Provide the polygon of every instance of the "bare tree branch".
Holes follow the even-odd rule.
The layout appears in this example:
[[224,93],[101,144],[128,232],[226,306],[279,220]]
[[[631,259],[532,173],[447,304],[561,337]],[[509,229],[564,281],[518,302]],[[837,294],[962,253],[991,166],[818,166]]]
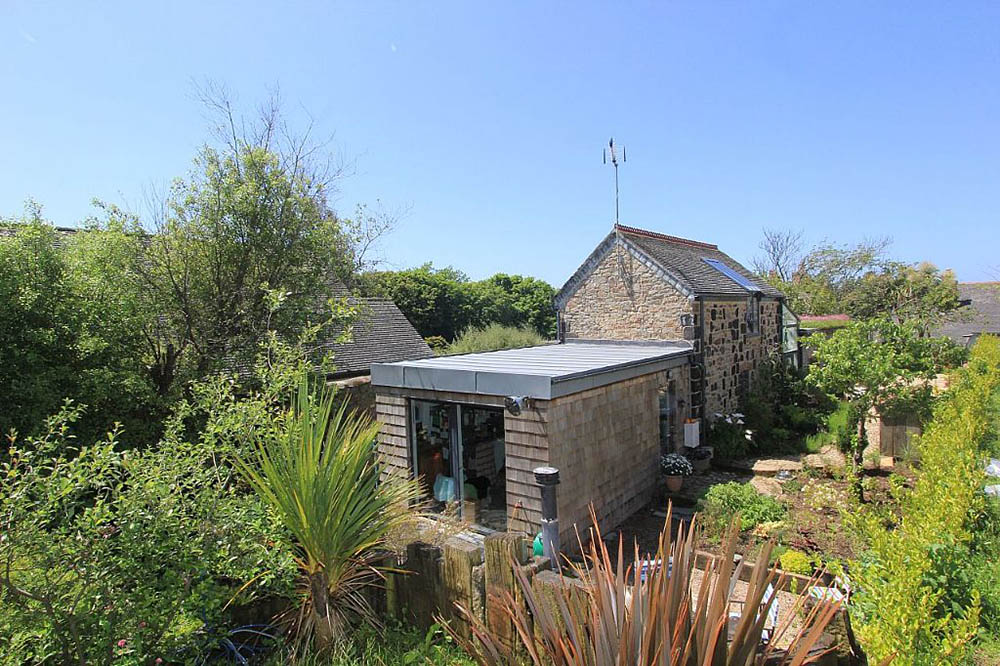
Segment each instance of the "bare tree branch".
[[797,267],[801,256],[803,231],[783,230],[763,228],[763,238],[759,244],[759,249],[764,253],[755,257],[752,261],[755,272],[761,275],[775,275],[782,281],[788,281]]

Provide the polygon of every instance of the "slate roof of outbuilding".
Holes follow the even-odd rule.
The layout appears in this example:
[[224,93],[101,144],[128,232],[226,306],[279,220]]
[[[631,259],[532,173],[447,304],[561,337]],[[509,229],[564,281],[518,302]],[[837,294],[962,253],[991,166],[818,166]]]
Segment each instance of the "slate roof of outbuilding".
[[315,349],[322,353],[332,351],[334,355],[335,377],[369,373],[372,363],[387,363],[418,360],[433,357],[434,353],[392,300],[375,298],[353,298],[349,299],[360,310],[353,326],[351,342],[336,344],[329,340],[318,344]]
[[745,296],[750,292],[744,287],[703,260],[710,259],[717,260],[758,287],[761,295],[778,298],[784,295],[719,249],[717,245],[617,224],[615,229],[609,234],[567,282],[556,296],[556,301],[560,305],[566,301],[603,258],[619,241],[632,252],[647,260],[664,279],[689,296],[721,295],[726,296]]
[[968,342],[968,337],[981,333],[989,333],[1000,335],[1000,282],[976,282],[974,283],[959,283],[958,288],[960,300],[970,301],[969,305],[963,307],[958,310],[954,321],[946,322],[936,329],[935,334],[939,336],[948,337],[960,343]]

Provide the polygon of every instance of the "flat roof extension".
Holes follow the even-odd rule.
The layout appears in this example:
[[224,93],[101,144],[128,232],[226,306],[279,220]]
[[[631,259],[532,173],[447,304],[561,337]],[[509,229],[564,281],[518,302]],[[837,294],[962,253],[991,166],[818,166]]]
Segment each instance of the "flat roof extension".
[[681,341],[587,341],[575,340],[560,344],[550,344],[523,348],[372,365],[372,385],[379,386],[506,396],[524,396],[546,400],[622,381],[684,364],[692,352],[691,344]]

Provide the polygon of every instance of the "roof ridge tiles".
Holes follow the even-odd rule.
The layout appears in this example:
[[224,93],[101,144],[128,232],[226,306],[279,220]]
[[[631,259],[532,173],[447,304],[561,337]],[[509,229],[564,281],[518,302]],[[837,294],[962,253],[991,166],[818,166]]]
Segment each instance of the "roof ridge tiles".
[[715,244],[683,238],[619,224],[615,224],[615,229],[622,232],[634,235],[647,237],[649,238],[688,245],[707,249],[718,250],[718,246]]

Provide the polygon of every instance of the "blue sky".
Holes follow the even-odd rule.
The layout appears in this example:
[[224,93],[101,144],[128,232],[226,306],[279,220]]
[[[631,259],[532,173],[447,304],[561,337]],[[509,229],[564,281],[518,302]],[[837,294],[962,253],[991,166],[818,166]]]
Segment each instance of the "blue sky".
[[342,182],[335,208],[348,214],[359,201],[411,209],[381,249],[390,266],[452,265],[477,278],[499,271],[535,275],[560,285],[610,228],[614,212],[611,168],[601,164],[601,150],[611,135],[628,149],[628,162],[621,171],[622,223],[717,243],[739,260],[750,261],[763,227],[804,228],[808,242],[891,235],[895,257],[952,267],[963,281],[1000,278],[1000,2],[899,2],[419,3],[24,2],[5,0],[0,5],[0,122],[0,215],[18,215],[26,198],[38,200],[54,223],[71,226],[92,213],[92,197],[138,207],[145,192],[185,173],[198,146],[209,137],[202,108],[192,99],[192,80],[222,82],[249,108],[277,85],[294,122],[312,116],[317,136],[335,135],[333,146],[356,163],[356,173]]

